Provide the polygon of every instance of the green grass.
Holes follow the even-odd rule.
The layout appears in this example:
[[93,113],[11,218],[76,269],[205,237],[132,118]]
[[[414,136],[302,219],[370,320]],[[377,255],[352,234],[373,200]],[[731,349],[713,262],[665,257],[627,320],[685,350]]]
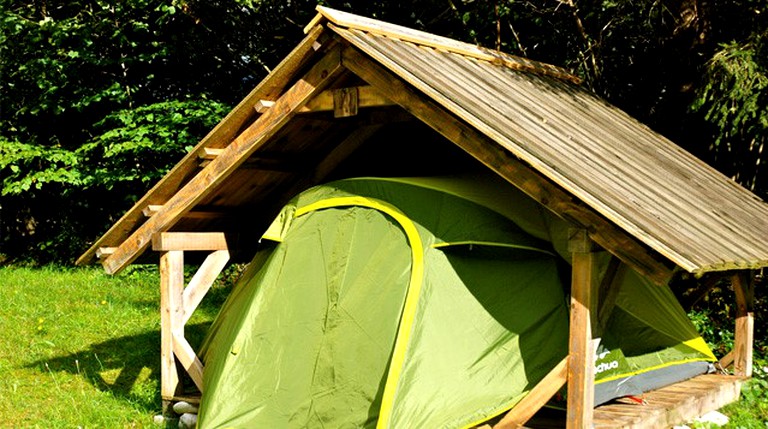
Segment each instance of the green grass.
[[[160,412],[159,383],[159,277],[155,267],[140,266],[115,277],[108,276],[99,268],[76,269],[56,268],[0,268],[0,428],[134,428],[155,427],[151,418]],[[755,368],[755,378],[744,387],[742,400],[721,410],[732,419],[729,428],[768,428],[768,375],[765,360],[757,358]],[[199,341],[227,293],[227,288],[217,284],[188,324],[187,335],[193,344]],[[225,279],[230,282],[234,273]]]
[[[0,427],[17,428],[90,428],[153,427],[152,417],[160,412],[159,385],[159,283],[157,270],[153,268],[138,268],[116,277],[107,276],[101,269],[21,268],[0,268],[0,417]],[[200,337],[214,315],[216,304],[205,303],[190,321],[188,330],[193,337]],[[221,292],[212,294],[213,300],[220,299]]]

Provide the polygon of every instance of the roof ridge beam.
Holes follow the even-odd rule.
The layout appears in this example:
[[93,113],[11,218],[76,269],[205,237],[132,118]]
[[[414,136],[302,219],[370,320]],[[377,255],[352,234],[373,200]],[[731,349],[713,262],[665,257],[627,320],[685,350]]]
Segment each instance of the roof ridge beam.
[[138,257],[149,245],[154,234],[167,231],[177,221],[208,195],[246,160],[255,151],[273,136],[311,99],[337,77],[342,70],[340,54],[340,47],[337,45],[332,48],[300,79],[277,100],[274,107],[259,117],[201,171],[193,177],[163,205],[161,209],[144,223],[118,246],[115,252],[103,261],[104,269],[111,274],[119,272]]
[[363,31],[449,52],[455,53],[500,65],[514,70],[534,73],[559,79],[577,84],[581,84],[581,79],[563,68],[549,64],[535,61],[494,50],[398,25],[380,21],[322,6],[317,6],[318,15],[305,28],[305,32],[311,31],[315,27],[322,23],[323,18],[336,26]]

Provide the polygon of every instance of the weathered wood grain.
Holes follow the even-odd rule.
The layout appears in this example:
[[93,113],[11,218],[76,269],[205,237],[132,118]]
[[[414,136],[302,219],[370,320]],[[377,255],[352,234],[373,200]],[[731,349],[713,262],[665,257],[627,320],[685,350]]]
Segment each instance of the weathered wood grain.
[[567,373],[568,378],[567,415],[566,429],[591,429],[593,424],[594,394],[594,365],[595,343],[592,330],[592,318],[597,309],[596,302],[597,296],[596,265],[596,253],[591,247],[591,241],[586,230],[581,229],[572,234],[568,245],[572,256],[571,301],[569,333],[569,357]]

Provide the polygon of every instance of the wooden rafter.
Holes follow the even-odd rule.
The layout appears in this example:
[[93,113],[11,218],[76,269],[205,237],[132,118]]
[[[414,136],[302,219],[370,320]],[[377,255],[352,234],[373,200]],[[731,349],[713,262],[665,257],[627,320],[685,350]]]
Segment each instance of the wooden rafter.
[[322,90],[342,71],[338,47],[332,49],[321,59],[297,82],[278,99],[274,107],[261,116],[235,139],[225,150],[200,172],[192,178],[164,204],[162,209],[143,224],[108,257],[103,262],[104,269],[110,274],[118,272],[138,257],[148,246],[152,236],[156,233],[165,231],[209,194],[245,161],[258,148],[278,132],[281,127],[288,122],[305,103]]
[[498,174],[558,216],[588,230],[591,238],[601,246],[657,284],[666,284],[673,273],[663,262],[662,258],[604,218],[579,202],[572,196],[512,155],[504,148],[460,120],[430,99],[417,92],[399,78],[354,48],[346,47],[342,53],[343,65],[372,86],[387,90],[388,97]]
[[76,265],[86,265],[93,261],[99,248],[110,247],[120,244],[131,234],[135,225],[140,224],[145,217],[143,213],[144,208],[152,204],[163,204],[191,175],[196,173],[199,165],[198,153],[208,148],[222,148],[231,142],[238,134],[243,126],[257,115],[252,106],[261,99],[276,99],[284,90],[296,73],[315,57],[314,52],[327,47],[326,38],[323,28],[318,26],[312,29],[288,56],[244,99],[187,155],[158,182],[95,243],[76,261]]

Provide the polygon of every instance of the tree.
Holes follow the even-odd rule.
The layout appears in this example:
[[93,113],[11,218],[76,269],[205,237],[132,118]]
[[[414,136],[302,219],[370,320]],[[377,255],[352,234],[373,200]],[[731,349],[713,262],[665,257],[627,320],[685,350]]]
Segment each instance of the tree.
[[44,261],[53,259],[68,260],[122,211],[224,115],[232,95],[225,86],[226,81],[242,81],[245,73],[229,65],[229,58],[197,49],[189,41],[210,39],[206,31],[169,2],[153,0],[132,0],[123,2],[89,1],[35,1],[21,2],[2,0],[0,4],[0,88],[0,179],[2,183],[2,252],[8,256],[23,256]]
[[[177,161],[303,37],[301,30],[314,14],[315,0],[127,0],[113,3],[105,0],[0,0],[0,245],[0,254],[12,258],[71,261]],[[325,0],[326,5],[566,67],[583,78],[587,86],[762,195],[767,196],[765,134],[768,121],[766,90],[766,7],[761,0],[740,0],[726,4],[701,0],[661,0],[653,2],[626,0],[534,0],[523,2],[504,0],[401,0],[347,1]]]

